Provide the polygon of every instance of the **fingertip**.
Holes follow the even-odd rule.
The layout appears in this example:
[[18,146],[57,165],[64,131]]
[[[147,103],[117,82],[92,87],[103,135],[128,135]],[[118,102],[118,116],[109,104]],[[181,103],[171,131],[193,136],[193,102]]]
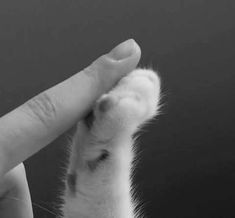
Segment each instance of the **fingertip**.
[[121,61],[136,55],[139,56],[141,52],[139,46],[134,39],[130,39],[123,42],[118,45],[107,54],[107,56],[116,61]]
[[109,89],[119,80],[124,76],[125,76],[136,68],[139,62],[141,55],[141,50],[139,45],[132,39],[130,39],[126,41],[121,43],[113,49],[108,53],[102,56],[92,63],[85,71],[89,72],[89,74],[91,74],[96,78],[101,79],[97,82],[102,82],[102,85],[105,86],[107,85],[108,89]]

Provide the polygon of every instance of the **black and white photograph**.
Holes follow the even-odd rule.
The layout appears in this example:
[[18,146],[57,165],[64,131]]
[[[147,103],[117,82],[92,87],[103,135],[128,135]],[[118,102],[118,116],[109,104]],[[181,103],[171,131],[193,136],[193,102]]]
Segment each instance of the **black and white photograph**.
[[235,1],[228,0],[22,0],[0,0],[0,218],[235,218],[235,43]]

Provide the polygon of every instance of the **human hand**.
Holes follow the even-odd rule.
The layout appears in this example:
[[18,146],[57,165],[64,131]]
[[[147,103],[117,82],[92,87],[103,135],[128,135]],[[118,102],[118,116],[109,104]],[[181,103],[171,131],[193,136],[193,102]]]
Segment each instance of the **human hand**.
[[141,56],[141,52],[139,47],[134,40],[128,40],[116,47],[109,53],[102,56],[95,61],[88,67],[68,79],[49,89],[39,94],[11,112],[7,114],[0,119],[0,218],[32,218],[33,215],[30,196],[24,167],[22,163],[23,161],[47,145],[76,122],[84,117],[98,97],[112,88],[121,78],[134,69],[137,65]]

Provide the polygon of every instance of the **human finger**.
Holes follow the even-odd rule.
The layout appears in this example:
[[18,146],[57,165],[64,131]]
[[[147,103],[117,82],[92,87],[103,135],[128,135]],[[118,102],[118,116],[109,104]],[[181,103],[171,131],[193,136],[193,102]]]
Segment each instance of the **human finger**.
[[96,99],[102,94],[106,92],[114,86],[116,82],[120,80],[124,76],[135,68],[139,61],[141,53],[140,48],[134,40],[128,40],[116,47],[109,53],[102,56],[92,63],[90,66],[66,80],[40,94],[6,115],[0,119],[0,178],[6,172],[42,148],[53,140],[85,115]]

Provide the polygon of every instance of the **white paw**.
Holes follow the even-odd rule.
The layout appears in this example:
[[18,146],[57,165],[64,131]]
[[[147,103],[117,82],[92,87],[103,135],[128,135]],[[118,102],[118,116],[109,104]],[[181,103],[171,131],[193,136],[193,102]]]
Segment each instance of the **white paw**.
[[[120,144],[121,139],[126,144],[126,138],[130,138],[135,133],[139,126],[155,116],[158,111],[160,95],[160,80],[156,73],[150,70],[138,69],[132,72],[128,75],[120,80],[118,84],[109,92],[101,96],[96,103],[92,111],[86,117],[83,121],[79,123],[77,127],[76,140],[75,144],[77,149],[76,153],[80,154],[83,147],[88,147],[92,149],[86,149],[86,153],[83,152],[83,157],[88,163],[89,169],[95,169],[99,162],[104,160],[112,147],[120,147],[118,146],[109,146],[111,145]],[[116,139],[120,142],[115,143]]]
[[109,126],[109,128],[117,130],[117,127],[125,129],[131,126],[136,127],[155,116],[157,114],[158,106],[160,95],[160,82],[159,78],[156,73],[151,70],[143,69],[136,69],[128,75],[120,80],[116,87],[108,93],[104,95],[98,100],[94,110],[95,119],[99,123],[98,125],[104,124]]

